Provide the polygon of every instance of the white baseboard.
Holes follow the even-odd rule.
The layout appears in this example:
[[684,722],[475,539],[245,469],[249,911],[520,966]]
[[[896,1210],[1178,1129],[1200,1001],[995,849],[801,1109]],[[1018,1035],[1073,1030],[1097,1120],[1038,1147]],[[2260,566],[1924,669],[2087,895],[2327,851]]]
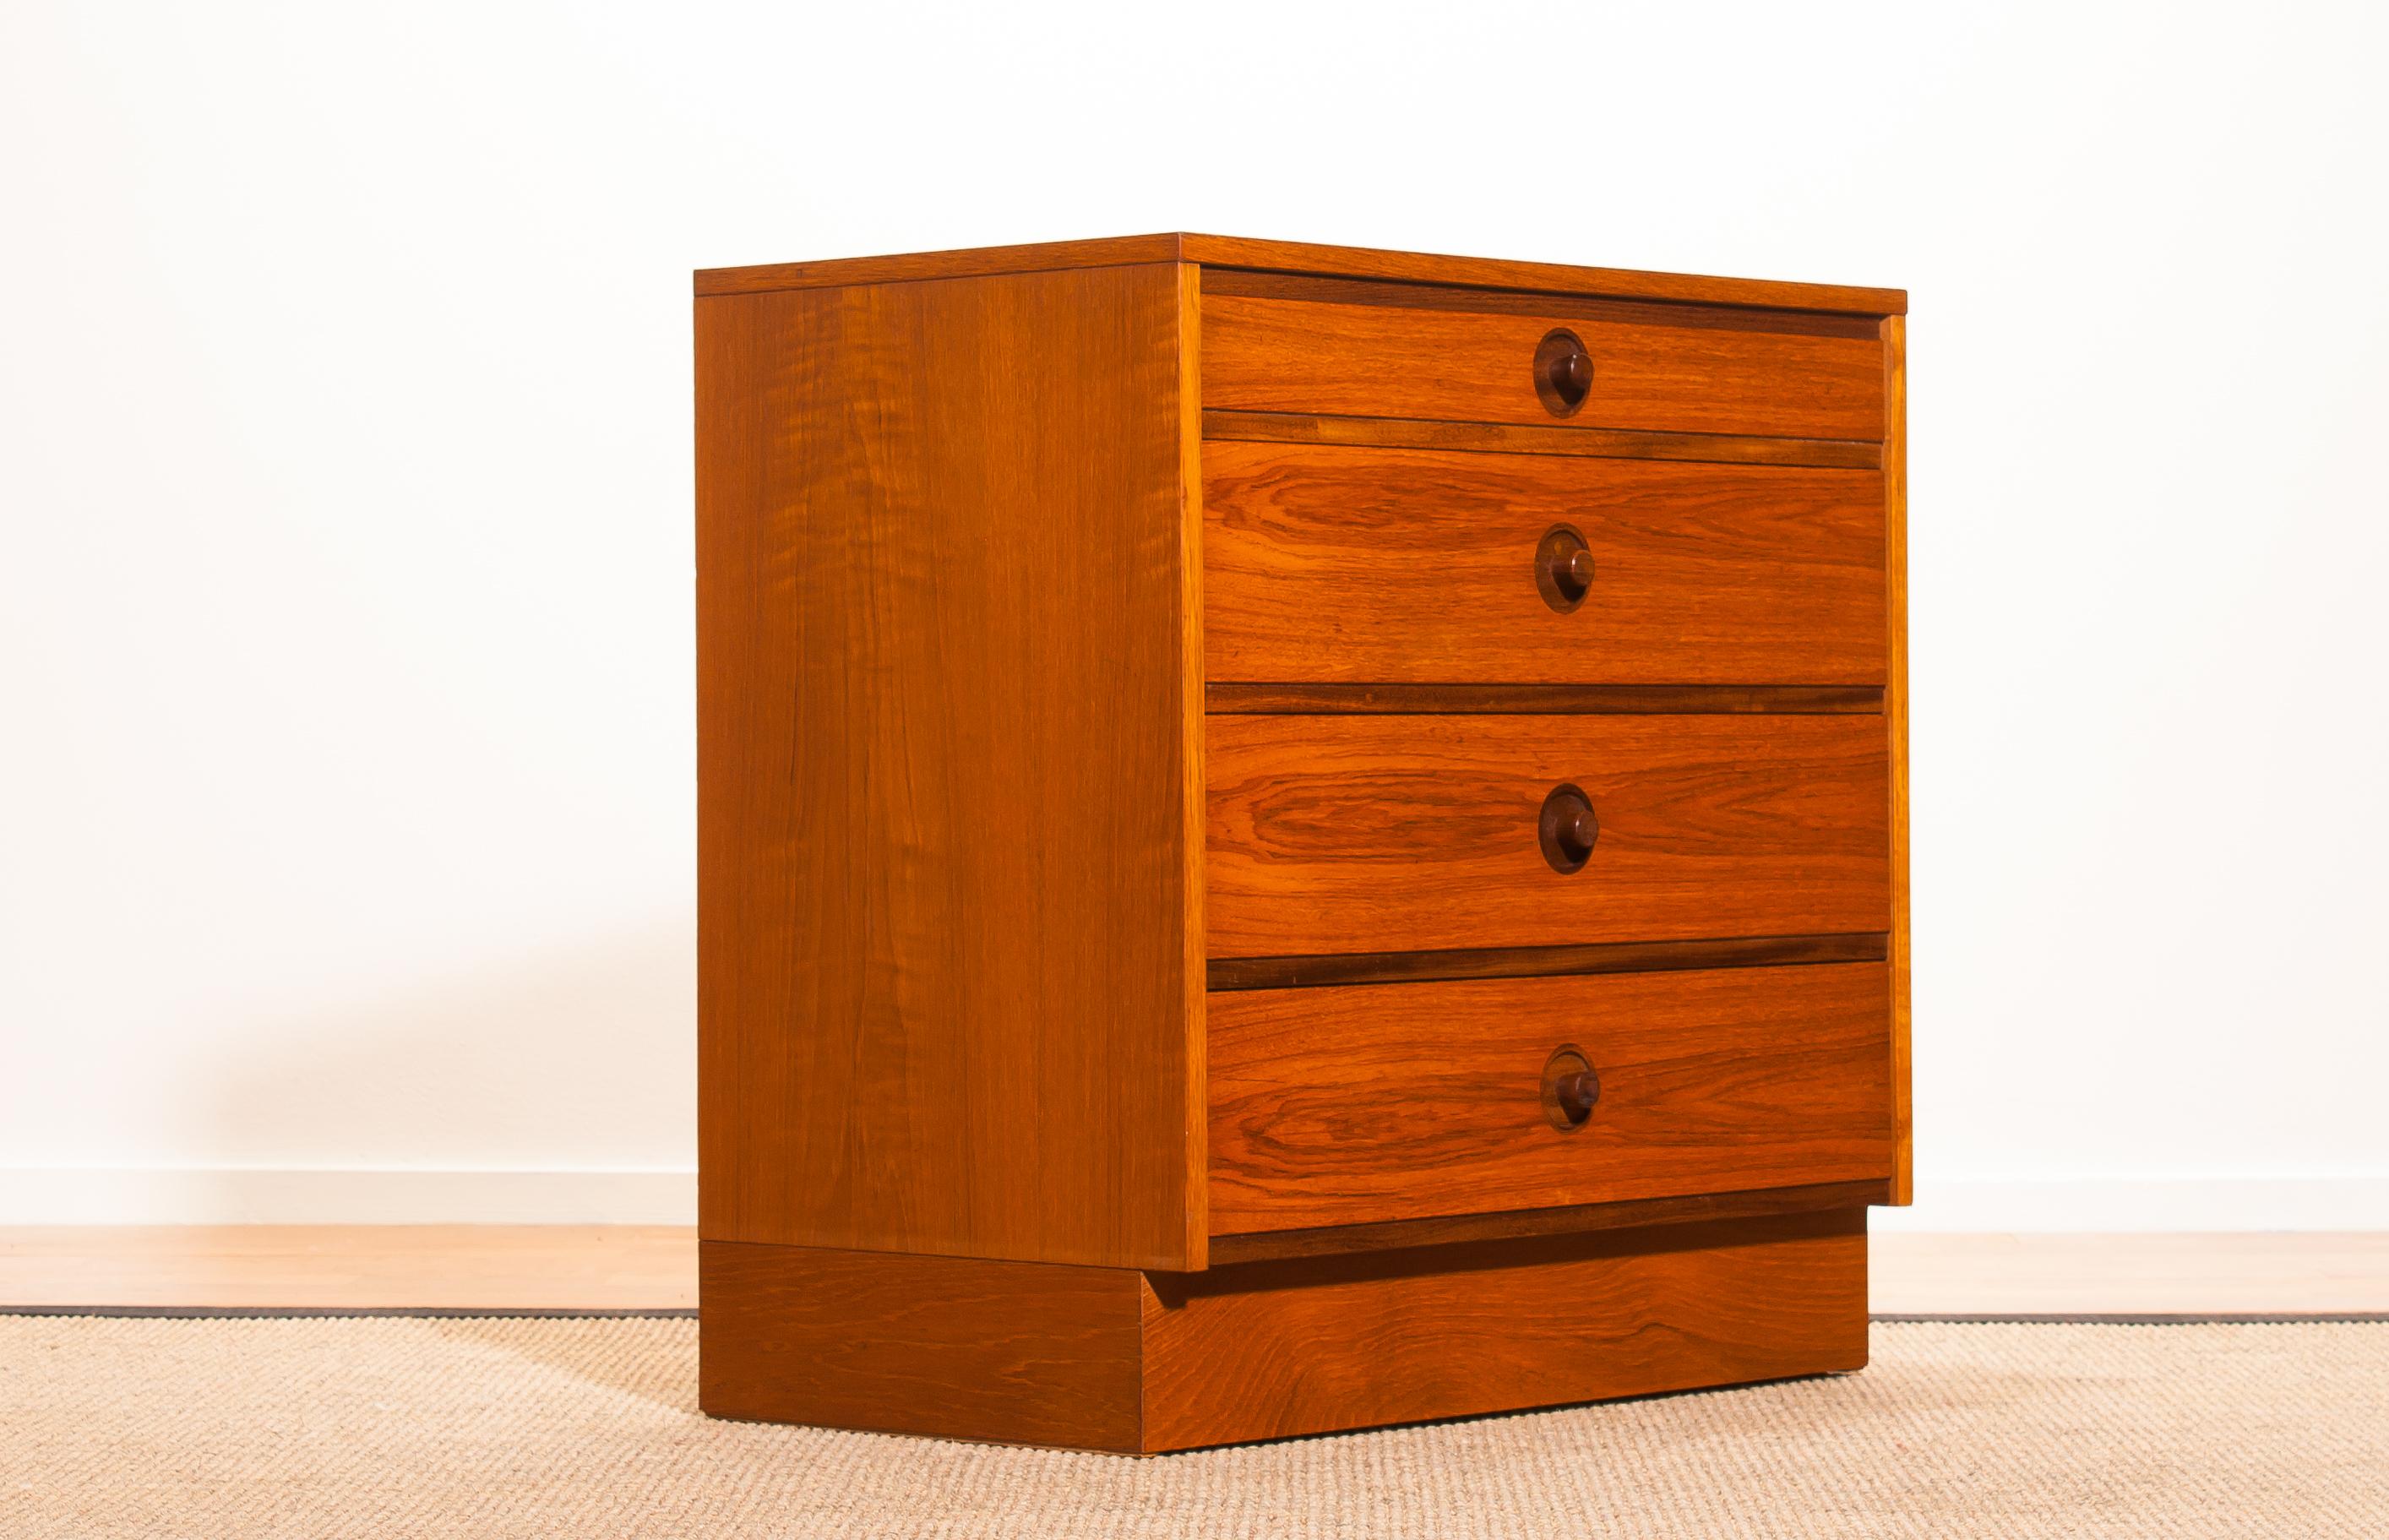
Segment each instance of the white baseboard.
[[448,1223],[695,1225],[696,1183],[694,1170],[505,1170],[0,1167],[0,1225],[443,1224]]
[[[0,1167],[0,1226],[85,1224],[695,1224],[696,1178],[693,1170],[471,1170]],[[1919,1179],[1914,1207],[1874,1210],[1872,1227],[1879,1233],[2389,1231],[2389,1176],[2301,1178],[2092,1178],[2075,1180]]]
[[2090,1178],[2068,1180],[1935,1180],[1919,1177],[1913,1207],[1874,1210],[1871,1227],[1878,1232],[2067,1233],[2308,1231],[2389,1231],[2389,1177],[2332,1177],[2288,1178]]

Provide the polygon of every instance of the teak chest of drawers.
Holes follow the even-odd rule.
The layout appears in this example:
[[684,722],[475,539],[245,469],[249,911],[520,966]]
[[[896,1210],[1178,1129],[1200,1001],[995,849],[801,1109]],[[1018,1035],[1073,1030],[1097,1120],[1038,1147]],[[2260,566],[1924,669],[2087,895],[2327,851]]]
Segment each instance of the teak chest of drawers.
[[1866,1204],[1907,1201],[1903,294],[1409,255],[1186,235],[711,272],[696,275],[702,1405],[717,1415],[1143,1452],[1859,1368],[1866,1358]]

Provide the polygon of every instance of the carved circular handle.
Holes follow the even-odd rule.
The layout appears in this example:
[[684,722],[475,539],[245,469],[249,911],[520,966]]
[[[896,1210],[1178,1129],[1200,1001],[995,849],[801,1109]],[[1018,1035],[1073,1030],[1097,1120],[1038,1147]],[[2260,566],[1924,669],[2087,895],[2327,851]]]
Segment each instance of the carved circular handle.
[[1582,535],[1571,526],[1555,526],[1541,538],[1537,550],[1536,571],[1538,587],[1548,605],[1556,611],[1566,614],[1579,605],[1589,592],[1594,577],[1593,558]]
[[1573,1132],[1589,1121],[1601,1096],[1601,1077],[1581,1050],[1571,1044],[1556,1049],[1547,1063],[1542,1076],[1542,1102],[1547,1120],[1561,1132]]
[[1535,354],[1534,375],[1537,393],[1548,411],[1556,416],[1570,416],[1582,406],[1592,387],[1595,370],[1592,359],[1577,335],[1564,329],[1555,329],[1544,336]]
[[1587,862],[1597,842],[1599,832],[1598,817],[1587,795],[1574,784],[1562,784],[1548,794],[1541,809],[1539,823],[1539,843],[1547,861],[1556,871],[1565,874],[1576,872]]

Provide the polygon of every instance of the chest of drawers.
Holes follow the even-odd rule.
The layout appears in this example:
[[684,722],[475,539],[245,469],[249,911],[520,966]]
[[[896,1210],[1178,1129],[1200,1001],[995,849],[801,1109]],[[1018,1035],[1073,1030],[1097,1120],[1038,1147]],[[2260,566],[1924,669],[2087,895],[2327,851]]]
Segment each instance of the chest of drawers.
[[701,1403],[717,1415],[1140,1453],[1859,1368],[1866,1356],[1865,1209],[1908,1191],[1903,294],[1169,235],[701,273],[696,281]]

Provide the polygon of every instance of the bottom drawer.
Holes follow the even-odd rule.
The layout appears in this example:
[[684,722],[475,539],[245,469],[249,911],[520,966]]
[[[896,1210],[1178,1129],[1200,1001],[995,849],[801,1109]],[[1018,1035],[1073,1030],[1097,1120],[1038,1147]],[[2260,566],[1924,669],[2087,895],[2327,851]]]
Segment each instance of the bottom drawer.
[[1894,1165],[1887,968],[1866,963],[1212,993],[1207,1001],[1210,1231],[1235,1234],[1888,1177]]

